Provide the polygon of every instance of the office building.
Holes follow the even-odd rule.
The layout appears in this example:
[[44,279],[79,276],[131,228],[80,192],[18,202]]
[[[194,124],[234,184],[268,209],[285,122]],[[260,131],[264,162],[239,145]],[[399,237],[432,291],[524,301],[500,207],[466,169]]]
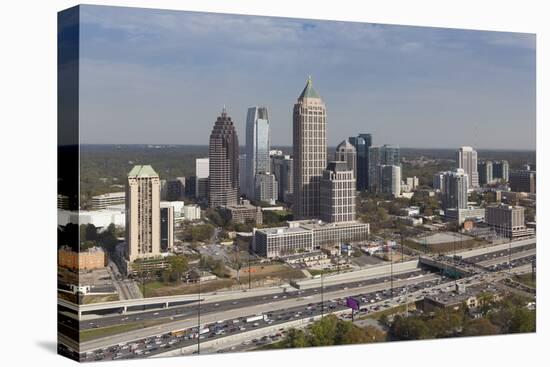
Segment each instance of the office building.
[[356,171],[356,185],[358,191],[363,191],[369,189],[369,178],[368,174],[369,170],[369,161],[368,150],[372,145],[372,134],[360,134],[356,137],[349,137],[349,142],[355,147],[356,151]]
[[248,196],[247,189],[247,168],[246,154],[240,154],[239,157],[239,195],[241,196],[243,195]]
[[199,200],[206,200],[208,196],[209,175],[210,171],[210,158],[197,158],[195,161],[195,192],[194,196]]
[[263,222],[263,216],[261,208],[262,207],[251,205],[249,200],[239,200],[239,203],[225,206],[220,208],[221,212],[227,219],[232,221],[235,223],[244,223],[248,221],[252,221],[257,225],[261,225]]
[[465,174],[468,175],[469,183],[469,189],[475,188],[479,187],[478,161],[477,151],[471,147],[467,146],[463,146],[457,150],[456,155],[457,168],[463,169]]
[[494,229],[496,233],[505,237],[512,239],[525,236],[534,235],[534,229],[525,227],[524,207],[518,206],[514,206],[503,204],[495,206],[490,206],[486,208],[486,223]]
[[193,175],[186,178],[185,189],[185,196],[189,198],[196,197],[196,185],[197,177]]
[[100,195],[94,196],[92,197],[91,202],[92,210],[100,210],[105,209],[109,206],[113,205],[124,204],[125,202],[125,192],[116,192],[112,193],[108,193]]
[[293,207],[295,217],[299,219],[320,217],[320,180],[327,163],[326,108],[319,95],[312,86],[312,81],[310,76],[304,89],[298,98],[293,110],[293,139],[294,179]]
[[254,188],[255,200],[260,201],[266,202],[271,204],[275,204],[278,199],[278,183],[274,174],[268,173],[259,173],[255,175],[254,184]]
[[208,205],[211,207],[217,207],[237,204],[239,193],[239,169],[238,165],[239,151],[239,146],[238,137],[233,122],[227,113],[224,106],[221,116],[218,117],[211,132],[209,144],[209,168],[208,191]]
[[247,197],[252,198],[256,197],[255,190],[255,178],[258,173],[268,173],[271,171],[269,154],[270,150],[270,129],[267,107],[252,107],[248,109],[246,124],[246,164],[245,187],[240,190],[244,193],[246,193]]
[[293,181],[293,159],[288,155],[284,155],[280,154],[274,155],[271,158],[272,172],[275,176],[276,180],[278,184],[278,200],[282,201],[286,203],[290,203],[292,199],[293,190],[294,186]]
[[354,178],[357,179],[357,152],[355,147],[346,139],[337,146],[335,152],[335,161],[342,161],[346,162],[348,170],[353,171]]
[[326,222],[348,222],[356,220],[356,182],[354,172],[349,166],[348,162],[342,161],[329,162],[329,164],[323,174],[320,184],[321,212],[321,219]]
[[508,161],[504,160],[500,161],[493,161],[493,177],[494,179],[498,179],[502,182],[508,182],[509,180],[509,165]]
[[174,233],[175,215],[176,215],[174,206],[170,205],[170,202],[161,202],[160,209],[160,248],[161,252],[167,252],[173,250],[174,240]]
[[442,202],[445,209],[454,208],[464,209],[468,207],[468,196],[469,178],[463,169],[457,169],[454,171],[444,172],[442,173],[443,177],[441,192],[443,196]]
[[160,254],[160,180],[158,175],[150,165],[137,165],[130,171],[126,188],[126,256],[130,263],[139,258],[153,257]]
[[445,172],[438,172],[433,175],[433,186],[434,190],[442,191],[444,184]]
[[346,243],[359,242],[368,240],[369,232],[369,224],[356,222],[326,223],[316,219],[313,220],[289,221],[286,227],[268,228],[254,230],[253,249],[258,255],[269,258],[280,257],[303,252],[311,252],[335,245]]
[[536,193],[536,171],[511,170],[509,176],[510,191],[517,192]]
[[378,186],[378,192],[385,194],[389,194],[395,197],[399,197],[401,193],[401,167],[397,165],[378,165],[379,172],[377,178],[379,183]]
[[397,166],[401,166],[400,153],[400,149],[398,146],[386,145],[381,146],[371,146],[368,150],[368,173],[369,191],[374,192],[380,192],[380,180],[379,182],[380,165]]
[[174,179],[167,180],[166,185],[166,200],[171,201],[177,201],[183,199],[185,192],[185,185],[186,181],[185,177],[178,177]]
[[493,183],[493,162],[491,161],[482,161],[478,163],[478,168],[479,184],[482,185],[487,185]]
[[194,204],[190,204],[192,205],[185,205],[182,210],[182,214],[185,220],[193,221],[201,218],[201,210],[199,206]]

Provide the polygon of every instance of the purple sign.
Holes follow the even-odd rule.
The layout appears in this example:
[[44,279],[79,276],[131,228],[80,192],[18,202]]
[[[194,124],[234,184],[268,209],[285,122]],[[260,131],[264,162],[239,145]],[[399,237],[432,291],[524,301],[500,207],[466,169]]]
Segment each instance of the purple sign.
[[346,298],[346,306],[354,310],[359,310],[360,306],[359,307],[359,302],[355,299],[351,297],[347,297],[349,298]]

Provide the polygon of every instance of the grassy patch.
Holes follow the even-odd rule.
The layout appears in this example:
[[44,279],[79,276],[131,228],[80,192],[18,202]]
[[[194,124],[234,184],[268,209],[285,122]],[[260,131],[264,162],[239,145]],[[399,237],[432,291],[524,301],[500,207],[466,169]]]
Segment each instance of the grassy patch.
[[119,334],[125,332],[136,330],[161,324],[166,322],[168,318],[162,318],[164,319],[147,320],[139,322],[128,323],[93,329],[89,329],[80,331],[80,342],[84,342],[100,338],[114,335]]
[[515,275],[513,279],[527,286],[532,288],[536,288],[536,273],[534,279],[531,274],[532,273],[526,273],[528,274]]
[[120,297],[116,294],[109,294],[107,295],[86,295],[82,298],[82,302],[83,304],[87,304],[105,302],[118,301]]
[[[151,281],[153,282],[148,282],[143,285],[141,283],[139,286],[144,297],[155,297],[176,295],[193,294],[198,293],[199,289],[199,285],[197,284],[176,283],[172,284],[167,284],[157,281]],[[200,288],[201,292],[206,293],[228,288],[237,283],[232,279],[219,279],[201,283]]]

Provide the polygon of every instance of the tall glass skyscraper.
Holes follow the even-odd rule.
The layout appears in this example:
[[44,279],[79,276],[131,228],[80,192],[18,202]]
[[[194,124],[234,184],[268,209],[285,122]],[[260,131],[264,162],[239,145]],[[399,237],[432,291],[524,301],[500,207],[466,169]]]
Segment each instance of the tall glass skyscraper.
[[252,200],[255,196],[255,177],[257,173],[270,173],[270,158],[269,154],[270,148],[270,130],[269,125],[268,112],[266,107],[252,107],[248,109],[246,124],[246,168],[245,187],[240,189]]
[[372,135],[364,133],[359,135],[356,137],[349,137],[349,142],[355,147],[357,156],[357,161],[356,165],[357,172],[356,183],[358,191],[363,191],[369,189],[368,173],[369,169],[368,150],[371,145],[372,147]]
[[381,146],[372,146],[368,148],[368,174],[369,190],[375,192],[380,191],[381,185],[379,181],[380,177],[379,172],[380,174],[379,165],[397,166],[401,166],[400,159],[400,150],[399,146],[387,145]]
[[293,141],[294,175],[294,213],[296,219],[318,218],[320,214],[320,180],[327,165],[326,106],[312,85],[312,81],[310,76],[305,87],[294,106],[293,113]]

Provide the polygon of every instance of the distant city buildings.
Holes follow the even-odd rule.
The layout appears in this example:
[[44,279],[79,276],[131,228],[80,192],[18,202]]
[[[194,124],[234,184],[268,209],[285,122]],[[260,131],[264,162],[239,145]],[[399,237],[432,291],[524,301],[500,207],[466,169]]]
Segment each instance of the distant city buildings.
[[270,150],[270,128],[269,124],[268,111],[266,107],[252,107],[248,109],[246,124],[246,164],[245,187],[240,190],[247,195],[248,198],[253,199],[257,196],[255,191],[256,187],[255,181],[258,174],[267,174],[271,171],[269,154]]
[[406,180],[406,185],[409,186],[410,190],[413,191],[417,190],[419,187],[419,181],[418,177],[414,176],[415,177],[407,177]]
[[348,170],[352,171],[355,179],[357,179],[357,152],[355,147],[346,139],[337,146],[335,152],[335,161],[342,161],[346,162]]
[[480,161],[477,168],[478,170],[479,180],[479,184],[482,185],[487,185],[493,183],[494,179],[493,178],[493,162],[491,161]]
[[278,184],[278,200],[288,203],[292,202],[294,184],[293,183],[293,158],[288,155],[284,155],[279,150],[278,154],[272,154],[271,161],[272,171],[275,176],[276,180]]
[[217,119],[211,132],[209,144],[209,169],[208,192],[208,205],[211,207],[218,207],[237,204],[239,193],[239,169],[238,165],[239,149],[239,144],[237,134],[235,128],[231,119],[224,108],[221,114]]
[[300,219],[320,217],[320,179],[327,164],[326,107],[319,95],[312,86],[312,81],[310,76],[304,89],[298,98],[293,110],[293,147],[294,169],[294,190],[293,207],[295,218]]
[[509,176],[509,182],[511,191],[516,192],[536,193],[536,171],[520,170],[511,170]]
[[371,134],[360,134],[356,137],[349,137],[348,139],[351,144],[355,147],[357,156],[356,161],[357,170],[356,181],[357,191],[364,191],[369,189],[369,158],[368,153],[369,147],[371,147],[373,142]]
[[457,149],[456,156],[457,168],[464,170],[464,173],[468,175],[469,181],[469,189],[479,187],[478,162],[478,158],[477,151],[472,148],[468,146],[464,146]]
[[508,182],[509,180],[509,165],[508,161],[504,160],[500,160],[502,161],[493,161],[493,177],[494,179],[498,179],[503,182]]
[[95,196],[93,196],[91,200],[91,204],[92,210],[99,210],[106,209],[108,206],[120,204],[125,204],[125,192],[113,192]]
[[350,168],[348,163],[344,161],[335,161],[328,164],[327,169],[323,171],[323,175],[320,182],[321,219],[326,222],[348,222],[356,220],[356,182],[353,170]]
[[126,256],[128,261],[133,262],[139,258],[153,257],[160,254],[160,180],[158,175],[150,165],[137,165],[129,172],[126,190]]

